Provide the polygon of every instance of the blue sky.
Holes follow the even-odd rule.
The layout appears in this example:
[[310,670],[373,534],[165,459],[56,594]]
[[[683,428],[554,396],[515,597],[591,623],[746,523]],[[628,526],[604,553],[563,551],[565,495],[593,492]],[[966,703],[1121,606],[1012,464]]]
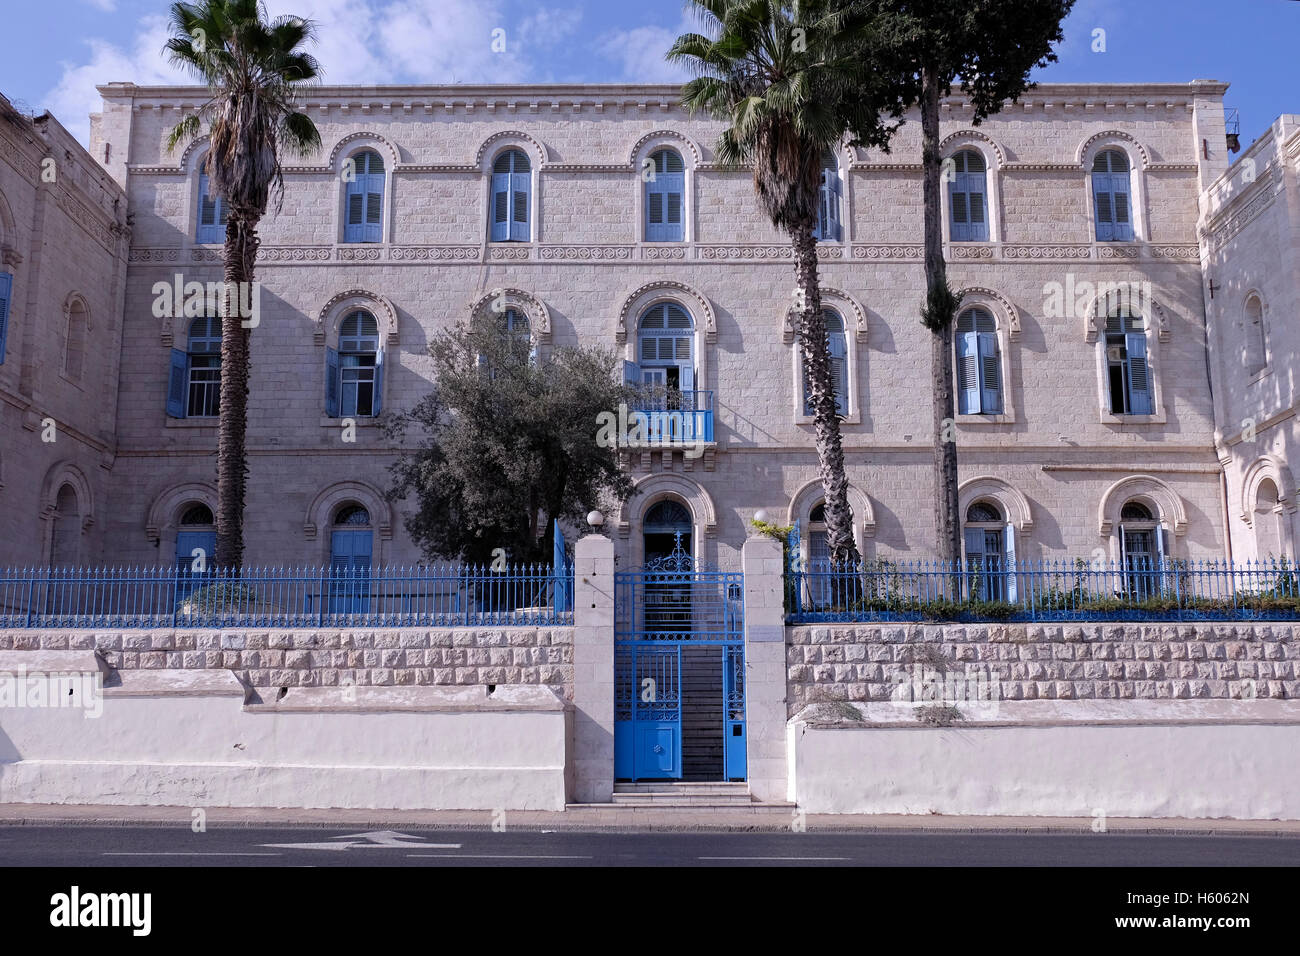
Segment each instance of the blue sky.
[[[690,25],[678,0],[443,0],[266,0],[273,13],[293,12],[318,21],[319,42],[316,53],[332,83],[563,82],[671,81],[680,77],[661,57],[675,35]],[[1295,48],[1300,40],[1300,1],[1271,0],[1079,0],[1066,24],[1066,38],[1058,52],[1061,62],[1039,72],[1038,80],[1062,82],[1186,81],[1207,77],[1231,82],[1226,105],[1240,109],[1243,146],[1254,140],[1280,112],[1300,112],[1300,83],[1294,79]],[[3,0],[7,41],[0,65],[0,91],[38,110],[48,109],[85,141],[88,114],[98,108],[95,84],[122,79],[143,83],[188,81],[170,69],[159,52],[166,37],[166,0]],[[505,53],[492,51],[492,31],[505,30]],[[1093,52],[1093,30],[1105,30],[1105,52]]]

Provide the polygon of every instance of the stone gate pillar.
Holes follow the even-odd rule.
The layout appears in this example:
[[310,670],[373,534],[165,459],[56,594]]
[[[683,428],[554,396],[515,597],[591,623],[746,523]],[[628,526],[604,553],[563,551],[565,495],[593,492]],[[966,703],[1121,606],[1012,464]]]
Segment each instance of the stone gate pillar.
[[747,539],[742,548],[742,568],[744,573],[745,629],[747,769],[751,796],[763,802],[786,802],[788,771],[787,753],[786,656],[783,592],[784,563],[781,542],[766,536],[755,536]]
[[573,704],[574,708],[573,801],[579,803],[607,803],[612,801],[615,762],[614,751],[614,561],[613,542],[604,536],[592,534],[578,540],[575,547],[574,571]]

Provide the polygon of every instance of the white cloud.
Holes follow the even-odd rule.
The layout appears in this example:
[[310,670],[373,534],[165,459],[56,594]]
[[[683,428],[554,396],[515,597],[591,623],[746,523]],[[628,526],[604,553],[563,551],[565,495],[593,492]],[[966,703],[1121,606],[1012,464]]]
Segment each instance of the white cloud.
[[[523,82],[531,78],[538,66],[531,53],[558,45],[575,31],[581,17],[580,11],[555,7],[536,8],[516,26],[506,17],[501,0],[441,0],[436,5],[423,0],[266,0],[270,16],[301,15],[314,22],[316,42],[307,49],[322,64],[322,82],[330,84],[449,83]],[[192,83],[195,79],[170,67],[162,50],[168,35],[166,19],[157,16],[141,19],[136,40],[127,48],[99,40],[86,41],[90,56],[78,63],[65,63],[62,78],[44,99],[61,122],[84,142],[88,135],[88,115],[101,109],[95,86],[114,81],[129,81],[139,84]],[[506,30],[505,52],[492,51],[493,29]],[[108,10],[117,0],[87,0]]]
[[83,0],[93,6],[105,12],[114,12],[116,9],[116,0]]
[[683,66],[669,63],[664,57],[680,34],[697,30],[697,26],[684,19],[675,30],[651,25],[609,32],[597,40],[596,49],[604,56],[617,62],[620,67],[620,74],[617,78],[630,83],[676,83],[688,79],[690,74]]

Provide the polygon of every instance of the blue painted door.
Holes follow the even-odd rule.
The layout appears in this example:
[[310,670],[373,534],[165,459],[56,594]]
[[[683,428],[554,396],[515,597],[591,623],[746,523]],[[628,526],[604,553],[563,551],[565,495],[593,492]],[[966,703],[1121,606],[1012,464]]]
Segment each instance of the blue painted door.
[[211,568],[215,547],[215,531],[182,531],[177,533],[176,548],[176,565],[178,574],[177,593],[178,600],[185,598],[200,584],[200,580]]
[[372,531],[359,530],[336,530],[332,532],[331,557],[330,614],[363,614],[369,611],[370,583],[370,572],[372,553]]

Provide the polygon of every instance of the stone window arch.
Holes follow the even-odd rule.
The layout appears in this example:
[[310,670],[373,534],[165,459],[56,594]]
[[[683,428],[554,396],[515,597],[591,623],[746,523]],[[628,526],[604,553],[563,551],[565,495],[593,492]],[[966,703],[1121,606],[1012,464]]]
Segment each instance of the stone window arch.
[[[1117,130],[1107,130],[1093,135],[1080,146],[1077,157],[1083,177],[1086,197],[1085,202],[1090,242],[1118,242],[1149,241],[1146,207],[1145,172],[1151,162],[1149,150],[1129,133]],[[1117,201],[1127,207],[1129,229],[1124,228],[1116,205],[1117,197],[1122,195],[1127,198]]]
[[62,374],[68,380],[78,384],[82,382],[86,368],[88,339],[92,327],[90,310],[84,298],[79,293],[72,293],[66,301],[63,310],[63,320],[64,324]]
[[627,499],[619,504],[615,527],[624,544],[624,552],[630,567],[641,567],[644,563],[643,519],[655,504],[670,499],[682,504],[690,512],[692,524],[691,545],[693,556],[697,562],[714,560],[716,547],[713,539],[717,530],[717,513],[712,497],[702,485],[684,475],[659,473],[644,476],[635,481],[632,493]]
[[85,561],[90,554],[85,537],[95,520],[95,505],[92,489],[84,474],[77,466],[65,461],[56,464],[47,471],[43,484],[41,500],[41,517],[48,526],[45,531],[43,551],[51,565],[68,566]]
[[953,382],[956,390],[967,382],[971,387],[972,405],[958,391],[956,421],[962,425],[1003,424],[1015,422],[1018,417],[1018,391],[1014,386],[1014,372],[1018,365],[1021,322],[1019,311],[1009,298],[995,290],[982,287],[968,287],[958,292],[958,306],[954,314]]
[[391,506],[381,491],[366,482],[351,480],[334,483],[319,492],[308,507],[303,525],[304,537],[316,547],[316,560],[323,566],[329,565],[332,557],[332,534],[336,521],[349,508],[359,507],[365,511],[369,521],[368,526],[376,531],[373,541],[372,563],[376,566],[383,566],[392,539],[393,515]]
[[[544,226],[541,197],[542,182],[541,171],[549,158],[545,144],[523,131],[504,130],[494,134],[479,147],[475,162],[484,177],[481,221],[486,241],[541,242]],[[504,236],[499,228],[494,235],[494,224],[498,219],[499,195],[503,186],[505,194]],[[511,233],[511,220],[522,222],[523,230],[517,228]],[[524,215],[521,221],[517,216],[521,211]]]
[[[551,318],[549,310],[543,301],[532,294],[517,288],[500,287],[491,290],[470,305],[471,322],[492,315],[504,318],[508,330],[515,331],[522,324],[527,330],[531,343],[531,351],[536,361],[543,362],[549,359],[551,348]],[[512,312],[516,317],[510,318]]]
[[[631,163],[637,174],[633,180],[636,190],[633,207],[636,211],[635,234],[639,242],[694,242],[696,234],[695,192],[697,169],[701,162],[700,148],[683,134],[669,130],[660,130],[644,135],[631,150]],[[654,232],[659,238],[652,237],[651,198],[655,192],[663,194],[665,204],[670,202],[669,195],[680,195],[680,230],[671,234]],[[657,190],[651,187],[661,183],[661,172],[671,179],[667,189]],[[665,158],[671,165],[665,167]],[[660,225],[666,227],[666,218]]]
[[[1136,554],[1126,528],[1136,531],[1151,530],[1150,550],[1140,552],[1154,554],[1157,560],[1172,560],[1177,558],[1182,549],[1181,539],[1185,536],[1188,525],[1185,506],[1180,496],[1164,480],[1148,475],[1134,475],[1119,480],[1110,486],[1102,496],[1098,513],[1098,533],[1107,544],[1111,560],[1118,565],[1123,565],[1127,554]],[[1139,514],[1137,508],[1142,508],[1149,518]]]
[[1257,292],[1252,291],[1247,297],[1244,304],[1243,329],[1243,357],[1247,373],[1253,376],[1261,373],[1269,367],[1268,333],[1265,318],[1266,308],[1262,296]]

